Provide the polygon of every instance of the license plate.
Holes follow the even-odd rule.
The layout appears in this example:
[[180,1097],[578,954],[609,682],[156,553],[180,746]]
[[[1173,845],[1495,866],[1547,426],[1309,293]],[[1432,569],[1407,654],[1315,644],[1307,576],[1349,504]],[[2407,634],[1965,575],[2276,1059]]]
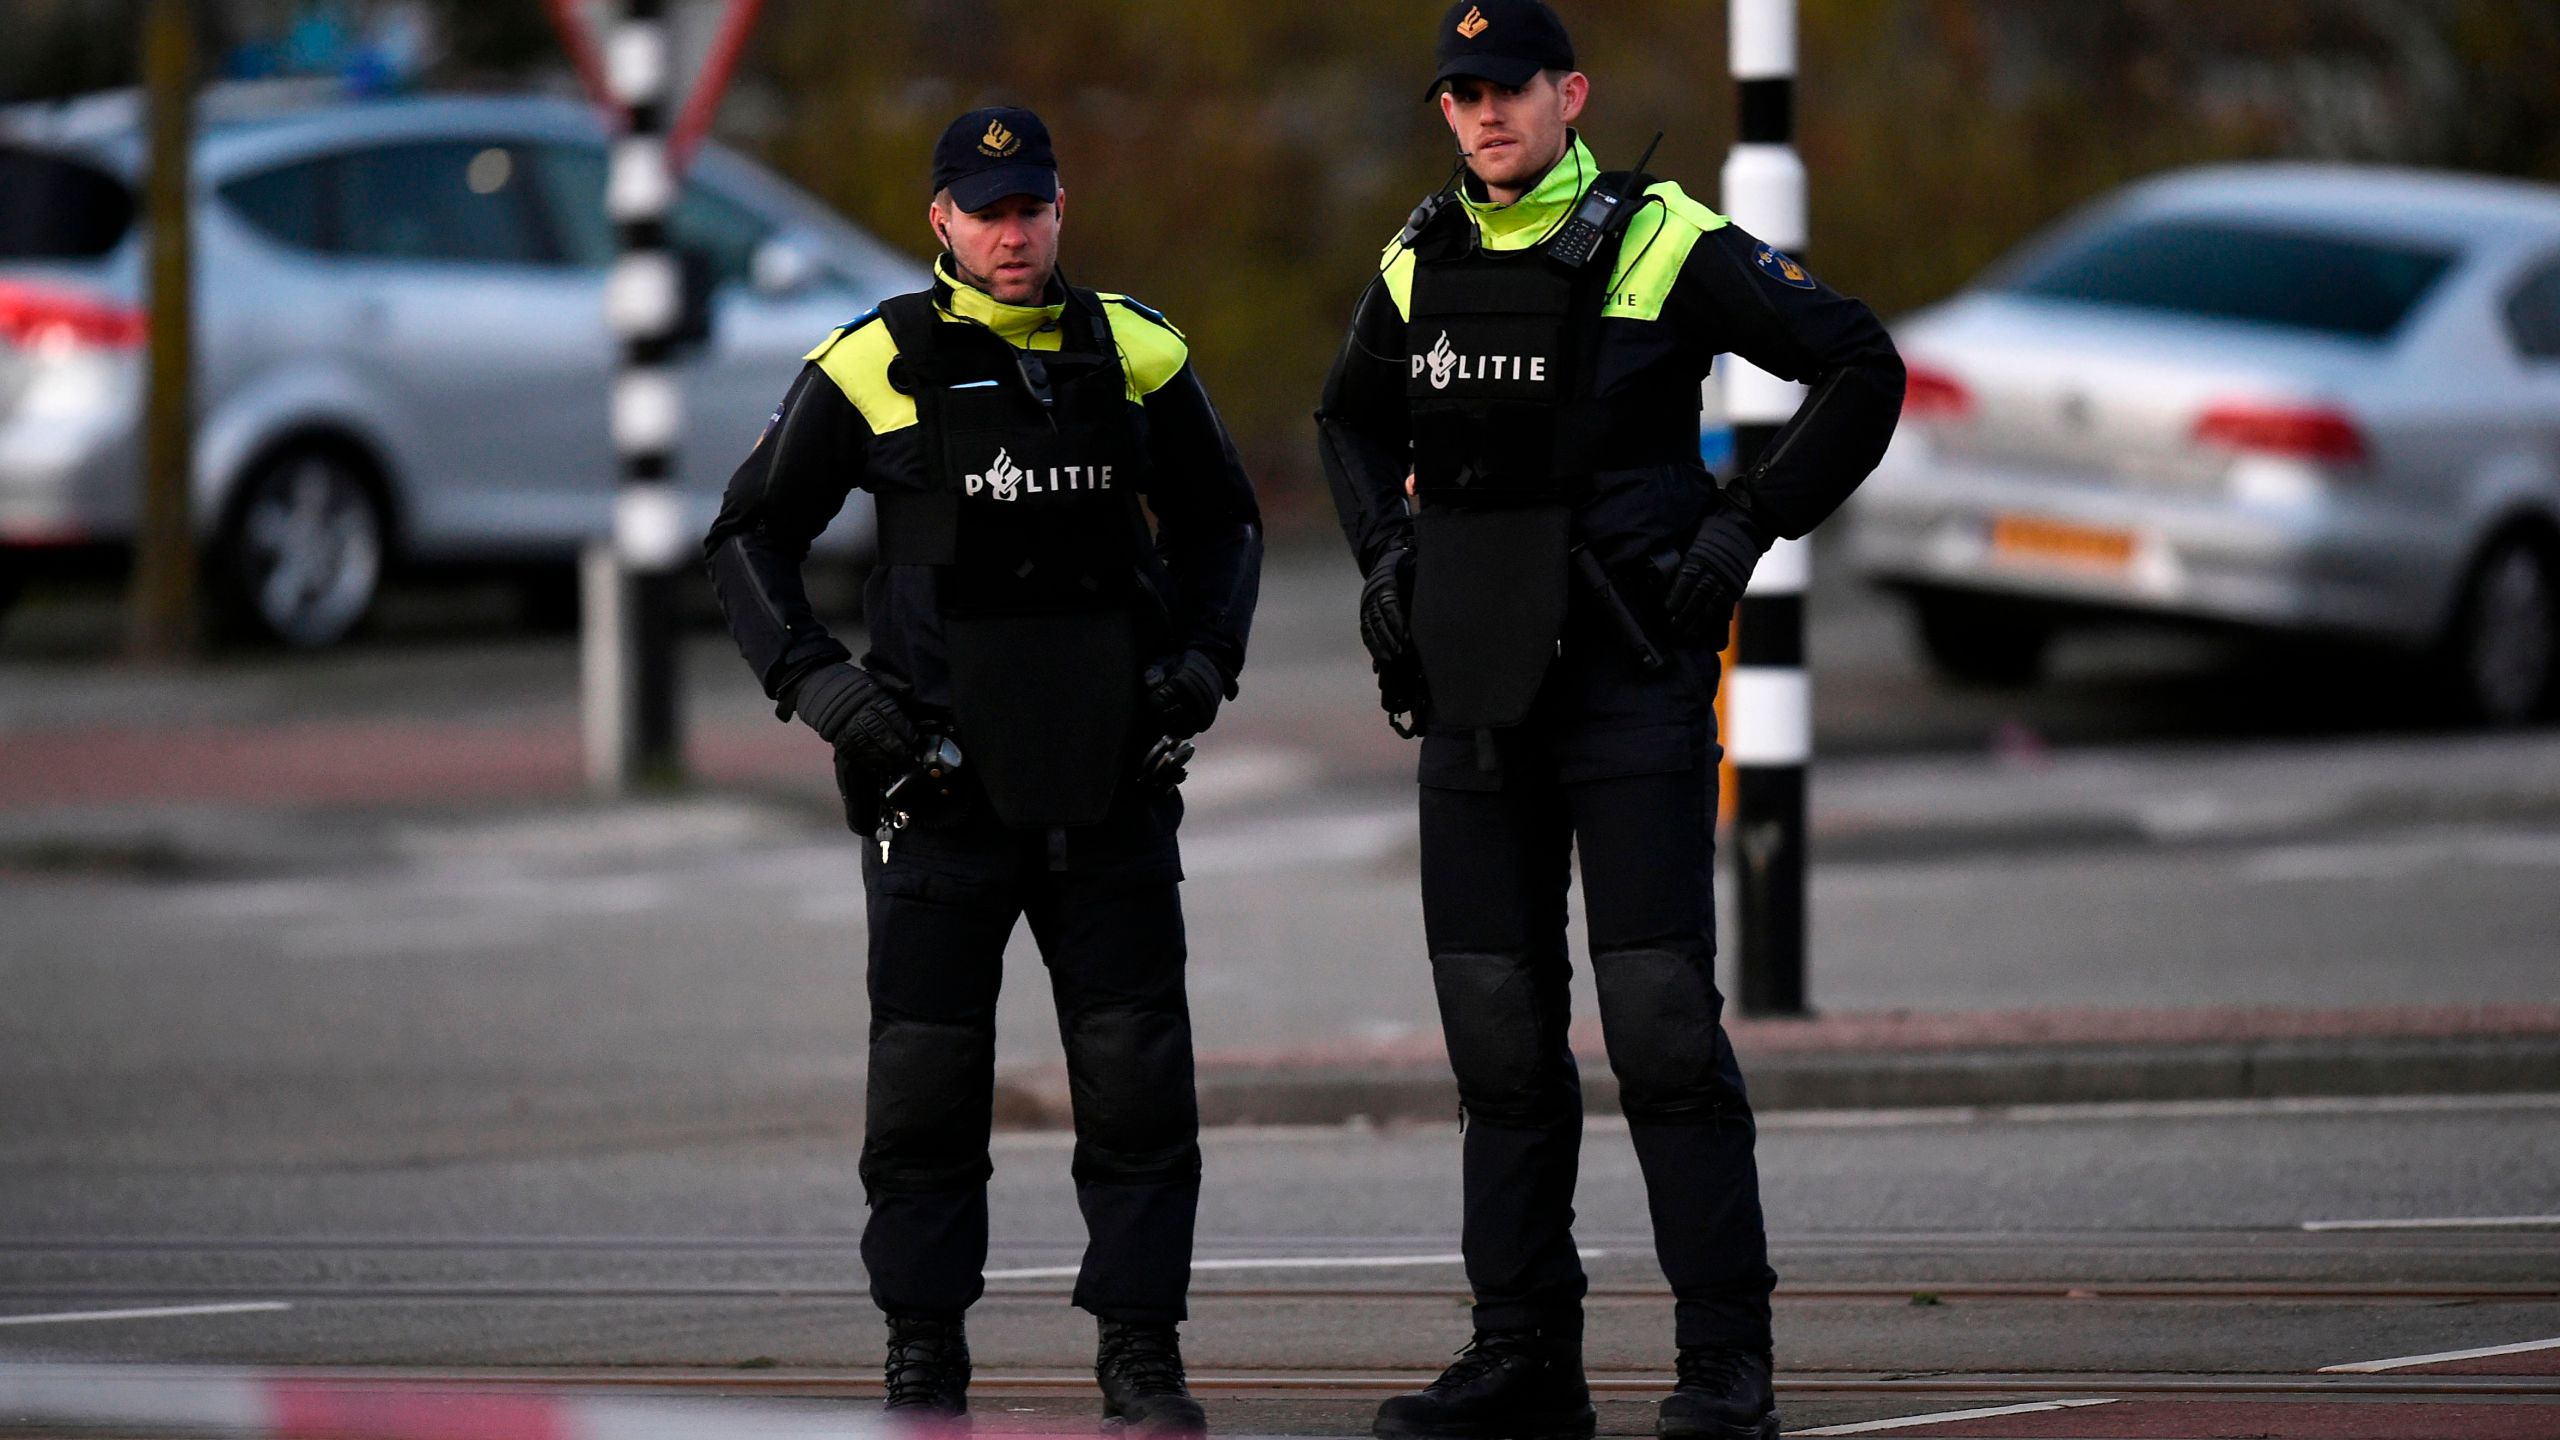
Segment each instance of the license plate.
[[2134,532],[2031,517],[2005,516],[1994,520],[1991,539],[1993,552],[2003,557],[2042,563],[2104,569],[2120,569],[2132,564],[2139,544]]

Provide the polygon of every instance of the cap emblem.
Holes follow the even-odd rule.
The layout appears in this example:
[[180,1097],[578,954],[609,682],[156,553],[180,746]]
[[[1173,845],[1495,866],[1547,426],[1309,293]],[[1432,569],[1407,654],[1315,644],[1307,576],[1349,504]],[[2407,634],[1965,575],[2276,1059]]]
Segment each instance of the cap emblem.
[[1472,6],[1469,11],[1457,24],[1456,31],[1460,36],[1471,40],[1479,36],[1491,27],[1491,23],[1483,14],[1480,7]]
[[991,120],[988,128],[979,141],[978,147],[983,154],[995,158],[1005,158],[1017,152],[1021,147],[1021,139],[1017,134],[1004,126],[1000,120]]

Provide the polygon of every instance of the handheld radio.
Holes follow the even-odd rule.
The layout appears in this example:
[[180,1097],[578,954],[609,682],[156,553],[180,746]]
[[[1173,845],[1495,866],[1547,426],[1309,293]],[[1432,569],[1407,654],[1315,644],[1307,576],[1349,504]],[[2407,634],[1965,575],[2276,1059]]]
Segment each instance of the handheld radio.
[[[1634,212],[1627,207],[1628,194],[1616,193],[1595,184],[1546,248],[1549,255],[1568,269],[1578,269],[1592,262],[1603,241],[1613,235],[1631,219]],[[1623,183],[1633,187],[1663,136],[1659,131]]]

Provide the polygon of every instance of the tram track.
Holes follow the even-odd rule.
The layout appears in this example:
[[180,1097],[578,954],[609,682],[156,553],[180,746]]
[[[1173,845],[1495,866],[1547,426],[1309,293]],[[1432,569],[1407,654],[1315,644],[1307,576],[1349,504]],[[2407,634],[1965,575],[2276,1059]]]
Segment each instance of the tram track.
[[[1780,1285],[1774,1298],[1784,1303],[2122,1302],[2324,1303],[2333,1304],[2560,1303],[2560,1284],[2155,1282],[1976,1282],[1923,1279],[1901,1281]],[[259,1298],[316,1302],[586,1301],[809,1300],[868,1299],[864,1284],[781,1285],[747,1282],[644,1284],[199,1284],[134,1282],[0,1284],[0,1305],[32,1302],[235,1299],[252,1292]],[[1448,1286],[1406,1287],[1324,1285],[1232,1287],[1198,1285],[1190,1292],[1194,1303],[1333,1301],[1389,1304],[1463,1300],[1466,1287],[1454,1282]],[[1666,1287],[1592,1285],[1586,1297],[1593,1301],[1669,1301]],[[987,1287],[988,1299],[1065,1297],[1072,1290],[1067,1284],[996,1283]]]
[[[2298,1398],[2390,1400],[2560,1399],[2560,1376],[2435,1375],[2423,1376],[2111,1373],[2083,1372],[1896,1375],[1861,1372],[1780,1374],[1775,1386],[1783,1396],[1895,1396],[2021,1398],[2101,1395],[2192,1400]],[[573,1391],[719,1395],[742,1398],[877,1399],[882,1385],[876,1374],[848,1371],[698,1369],[348,1367],[283,1371],[306,1383],[357,1390],[387,1387],[475,1392]],[[1435,1370],[1380,1368],[1355,1371],[1192,1371],[1187,1379],[1194,1392],[1225,1399],[1298,1399],[1401,1393],[1430,1381]],[[973,1393],[1033,1398],[1090,1395],[1095,1387],[1090,1373],[980,1370],[970,1380]],[[1668,1380],[1659,1372],[1592,1370],[1586,1378],[1597,1398],[1652,1399],[1668,1390]]]

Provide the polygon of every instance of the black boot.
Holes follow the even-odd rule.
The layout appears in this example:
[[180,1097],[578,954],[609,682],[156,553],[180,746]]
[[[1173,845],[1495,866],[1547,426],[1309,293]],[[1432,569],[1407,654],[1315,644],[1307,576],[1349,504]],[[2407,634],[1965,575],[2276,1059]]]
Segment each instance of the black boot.
[[1439,1440],[1588,1440],[1595,1432],[1595,1416],[1581,1364],[1579,1339],[1534,1330],[1480,1331],[1439,1378],[1419,1393],[1392,1397],[1381,1405],[1372,1430],[1378,1437],[1435,1437]]
[[1104,1397],[1106,1428],[1122,1429],[1129,1435],[1168,1440],[1206,1435],[1205,1413],[1188,1391],[1175,1325],[1131,1323],[1100,1319],[1096,1376]]
[[884,1374],[885,1414],[908,1420],[954,1420],[967,1415],[967,1389],[973,1368],[962,1322],[891,1316]]
[[1686,1345],[1678,1352],[1676,1390],[1661,1403],[1656,1434],[1666,1440],[1775,1440],[1781,1430],[1774,1406],[1771,1357],[1765,1352],[1751,1353]]

